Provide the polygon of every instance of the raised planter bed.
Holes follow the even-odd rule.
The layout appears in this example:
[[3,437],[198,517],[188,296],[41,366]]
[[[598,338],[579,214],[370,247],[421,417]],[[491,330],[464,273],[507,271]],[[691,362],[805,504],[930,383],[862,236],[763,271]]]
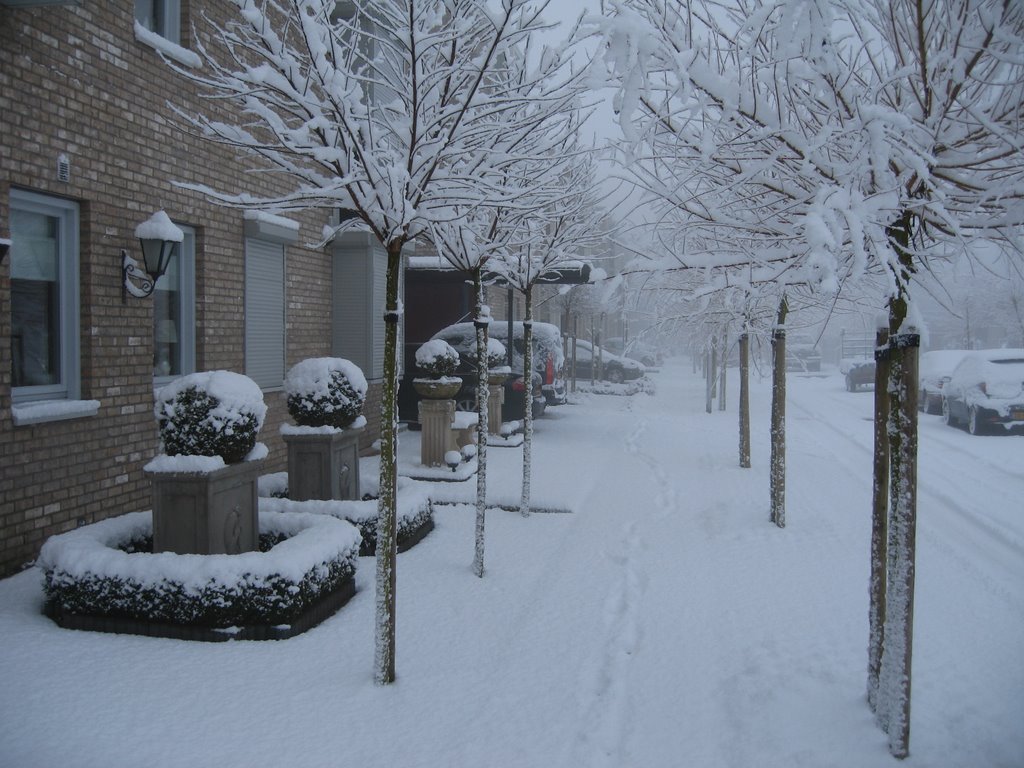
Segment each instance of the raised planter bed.
[[233,555],[208,555],[152,553],[152,518],[149,512],[131,513],[53,537],[43,546],[38,563],[44,573],[45,613],[62,627],[208,641],[235,639],[283,639],[304,632],[333,614],[355,593],[354,580],[360,542],[358,530],[343,521],[321,515],[260,511],[260,551]]
[[[261,515],[265,510],[302,512],[330,516],[348,521],[359,530],[362,540],[359,554],[363,556],[375,555],[378,518],[378,499],[352,500],[318,500],[296,501],[273,497],[260,498]],[[434,528],[433,504],[426,490],[401,479],[397,500],[397,548],[399,552],[404,552],[422,540]]]

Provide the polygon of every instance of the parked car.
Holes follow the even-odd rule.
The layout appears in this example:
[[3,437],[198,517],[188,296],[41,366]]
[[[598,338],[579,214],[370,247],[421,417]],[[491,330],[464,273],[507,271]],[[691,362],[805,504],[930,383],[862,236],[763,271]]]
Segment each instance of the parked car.
[[607,338],[605,348],[614,354],[634,360],[649,368],[654,368],[663,364],[663,356],[660,351],[635,339],[625,343],[621,337]]
[[786,370],[797,372],[820,372],[822,355],[811,337],[797,334],[793,334],[786,339]]
[[969,351],[965,350],[936,350],[922,353],[919,364],[919,409],[929,414],[938,414],[942,412],[942,399],[944,385],[949,381],[954,369]]
[[942,407],[943,421],[949,426],[965,425],[971,434],[982,434],[999,429],[1024,433],[1024,349],[998,349],[966,353],[943,386]]
[[[541,377],[541,390],[548,406],[556,406],[566,403],[568,391],[563,371],[565,361],[560,328],[552,324],[534,321],[532,324],[533,354],[534,371]],[[524,366],[525,342],[523,322],[513,322],[513,371],[522,371]],[[496,320],[491,323],[488,335],[500,341],[508,348],[508,321]]]
[[[529,399],[534,419],[540,417],[548,405],[565,402],[567,388],[561,374],[564,357],[559,329],[548,323],[534,322],[533,327],[534,366]],[[460,364],[456,373],[464,382],[455,397],[457,411],[476,411],[476,335],[473,323],[464,322],[448,326],[435,334],[433,338],[446,340],[460,355]],[[513,324],[514,341],[513,346],[512,374],[504,384],[503,421],[521,420],[525,416],[526,388],[523,374],[525,345],[522,321]],[[400,414],[403,421],[418,422],[418,397],[409,381],[400,388],[399,397]],[[508,327],[505,321],[493,321],[489,329],[489,336],[498,340],[508,348]],[[407,371],[406,378],[411,380],[419,374],[415,371]]]
[[[599,378],[614,383],[620,383],[640,378],[645,372],[645,365],[635,360],[614,354],[606,349],[602,349],[600,354],[601,368],[603,375]],[[575,364],[575,375],[578,380],[597,378],[598,368],[594,348],[591,342],[577,339],[576,343]],[[570,356],[572,353],[572,346],[570,341]]]
[[852,392],[856,392],[863,386],[875,384],[876,366],[874,360],[841,360],[840,370],[845,376],[846,390]]

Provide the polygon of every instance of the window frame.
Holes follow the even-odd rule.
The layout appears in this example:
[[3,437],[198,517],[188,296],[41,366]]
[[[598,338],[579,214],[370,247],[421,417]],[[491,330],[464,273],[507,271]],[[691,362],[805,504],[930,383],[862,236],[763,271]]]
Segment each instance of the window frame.
[[[196,311],[195,271],[197,235],[196,228],[175,222],[184,234],[184,239],[177,249],[178,269],[177,303],[179,322],[177,330],[179,339],[179,373],[161,375],[153,374],[154,389],[158,389],[180,377],[196,371]],[[158,279],[154,288],[154,298],[161,285],[166,284],[167,273]],[[154,309],[154,341],[154,358],[156,354],[155,324],[156,319]]]
[[[134,17],[137,22],[153,33],[173,43],[181,45],[181,0],[135,0],[134,9]],[[159,12],[154,14],[151,26],[147,25],[142,17],[140,19],[140,2],[149,5],[155,12],[159,7]],[[159,17],[162,13],[163,21],[162,29],[156,28],[161,26]]]
[[[80,255],[80,212],[78,203],[67,199],[16,188],[11,188],[9,204],[10,208],[57,218],[58,222],[57,273],[59,277],[58,291],[60,359],[60,381],[55,384],[13,386],[13,348],[11,398],[14,405],[43,401],[66,400],[78,400],[81,392],[79,271]],[[12,232],[12,250],[17,247],[16,234]],[[14,281],[12,255],[10,266],[10,280]]]

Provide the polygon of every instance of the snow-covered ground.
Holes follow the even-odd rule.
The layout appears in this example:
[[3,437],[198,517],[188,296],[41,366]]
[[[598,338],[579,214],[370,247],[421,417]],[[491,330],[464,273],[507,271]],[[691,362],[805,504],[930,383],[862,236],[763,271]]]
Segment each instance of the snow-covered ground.
[[[41,615],[40,574],[28,571],[0,583],[0,765],[12,768],[43,766],[479,766],[548,768],[718,766],[743,768],[896,766],[865,702],[871,446],[871,392],[847,393],[841,376],[790,377],[787,529],[768,524],[768,382],[753,382],[754,468],[738,468],[734,374],[727,412],[704,413],[703,381],[679,360],[656,374],[657,394],[628,397],[581,395],[578,404],[552,408],[536,425],[534,502],[572,514],[488,513],[485,578],[473,577],[473,509],[465,504],[438,508],[436,531],[399,559],[397,683],[383,688],[372,683],[374,567],[362,558],[356,597],[340,613],[309,633],[286,641],[207,644],[61,630]],[[903,765],[948,768],[1024,766],[1024,438],[970,436],[922,415],[911,757]],[[491,496],[498,502],[517,502],[520,449],[489,450]],[[439,496],[471,492],[469,484],[437,484]]]

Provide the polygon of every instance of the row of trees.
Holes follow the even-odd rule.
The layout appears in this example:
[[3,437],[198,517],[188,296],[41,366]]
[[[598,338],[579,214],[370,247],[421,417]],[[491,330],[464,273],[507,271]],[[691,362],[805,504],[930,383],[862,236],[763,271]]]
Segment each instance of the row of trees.
[[[982,239],[1019,259],[1024,175],[1020,129],[1024,99],[1024,8],[1011,0],[791,0],[768,4],[749,0],[608,0],[602,17],[589,20],[609,75],[617,85],[616,106],[624,139],[618,146],[619,174],[648,193],[660,247],[643,266],[655,286],[709,312],[732,306],[746,336],[758,317],[768,316],[780,360],[789,302],[802,291],[834,294],[868,276],[887,287],[890,340],[886,477],[889,489],[884,555],[887,590],[881,667],[869,683],[871,701],[898,757],[908,751],[915,497],[914,287],[937,258],[970,250]],[[589,226],[593,203],[578,193],[594,186],[577,136],[588,83],[571,47],[538,47],[546,1],[509,0],[490,3],[474,0],[233,0],[238,16],[214,28],[214,44],[202,50],[205,68],[179,70],[233,110],[231,120],[206,114],[181,116],[212,140],[230,144],[282,179],[282,195],[257,200],[237,190],[200,190],[227,205],[270,209],[345,208],[353,214],[344,226],[365,226],[388,253],[375,677],[382,683],[394,679],[395,497],[398,283],[403,247],[426,237],[454,264],[472,272],[480,293],[484,273],[499,273],[528,295],[542,274],[569,259]],[[476,573],[483,574],[484,469],[478,478]],[[478,349],[486,350],[487,309],[477,300]],[[529,472],[525,472],[522,509],[528,510]],[[773,504],[773,520],[782,526],[785,512]]]
[[[180,74],[199,84],[219,107],[203,114],[179,114],[183,121],[209,139],[233,146],[259,170],[281,179],[281,195],[256,198],[242,191],[192,187],[225,205],[279,211],[317,209],[350,212],[326,240],[348,226],[369,229],[387,252],[376,612],[375,680],[386,684],[395,678],[397,426],[399,283],[403,251],[411,241],[427,240],[454,266],[472,273],[476,289],[477,358],[480,364],[477,519],[474,573],[483,576],[487,425],[487,327],[490,313],[483,301],[484,274],[497,273],[527,294],[543,274],[571,260],[581,228],[594,215],[590,200],[580,197],[580,190],[593,189],[592,170],[577,139],[587,88],[572,45],[545,48],[536,41],[548,28],[541,16],[547,4],[508,0],[492,4],[468,0],[233,0],[237,13],[221,24],[211,22],[212,44],[200,47],[203,69],[177,67]],[[529,509],[529,465],[524,472],[523,511]]]
[[[879,545],[872,550],[873,596],[868,697],[897,757],[908,755],[916,509],[916,365],[919,321],[914,299],[920,279],[951,254],[971,255],[980,246],[999,249],[1020,267],[1024,185],[1022,122],[1024,115],[1024,6],[1009,0],[953,0],[921,3],[910,0],[795,0],[791,2],[664,0],[609,0],[604,18],[594,21],[605,41],[605,60],[619,87],[616,103],[625,140],[620,146],[621,172],[650,194],[666,253],[645,267],[668,281],[681,271],[694,283],[686,298],[716,309],[738,294],[744,325],[752,303],[776,307],[773,344],[783,346],[787,297],[796,288],[834,294],[870,275],[883,279],[887,292],[886,381],[879,381],[882,470],[875,483],[888,508],[875,513]],[[785,460],[773,451],[772,484]],[[773,436],[785,417],[773,407]],[[780,512],[773,492],[772,518],[781,525]]]

